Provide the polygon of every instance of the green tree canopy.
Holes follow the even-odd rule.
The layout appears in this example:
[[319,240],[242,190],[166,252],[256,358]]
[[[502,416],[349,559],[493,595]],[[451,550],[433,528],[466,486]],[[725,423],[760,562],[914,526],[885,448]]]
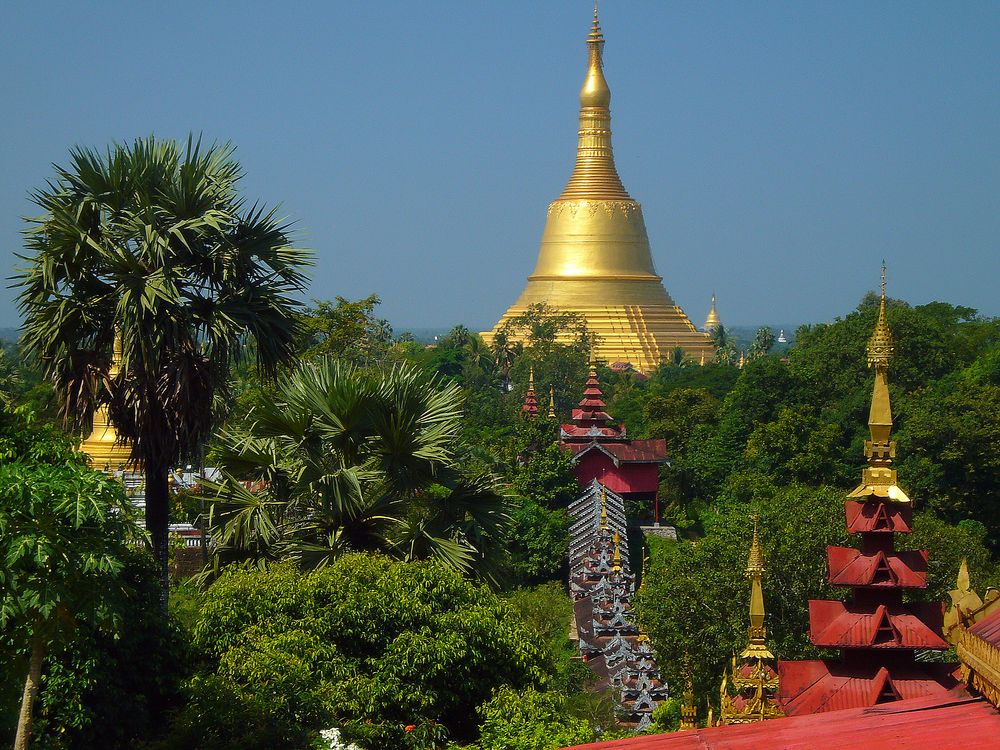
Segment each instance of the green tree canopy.
[[[86,430],[97,407],[107,405],[115,428],[145,472],[146,520],[160,567],[164,611],[167,597],[168,469],[183,457],[196,455],[214,425],[213,403],[224,398],[230,365],[251,350],[261,370],[269,374],[292,356],[298,304],[293,297],[303,289],[307,253],[290,247],[287,229],[274,212],[246,202],[237,192],[243,174],[230,145],[204,147],[190,138],[185,146],[151,137],[109,148],[105,154],[82,146],[71,150],[69,167],[56,167],[55,177],[31,196],[43,214],[29,221],[23,267],[18,273],[19,305],[24,317],[23,344],[28,355],[37,356],[54,383],[65,419]],[[120,343],[120,367],[112,369],[113,352]]]
[[[222,689],[251,713],[264,709],[274,722],[301,731],[337,726],[365,747],[406,747],[405,726],[443,725],[452,740],[468,741],[476,737],[476,710],[502,685],[517,689],[542,688],[551,680],[554,667],[545,644],[539,644],[514,610],[484,587],[476,587],[437,563],[399,563],[383,557],[357,554],[338,559],[322,570],[304,574],[285,564],[263,571],[231,569],[208,590],[196,630],[196,645],[216,667],[211,689],[200,689],[177,725],[195,739],[201,722],[212,725],[199,703]],[[246,727],[234,727],[233,747],[243,747]],[[261,747],[253,738],[245,738],[250,747]]]
[[489,476],[463,476],[454,455],[462,414],[460,389],[454,384],[442,385],[406,365],[387,371],[361,371],[343,363],[326,359],[305,365],[279,380],[274,396],[265,397],[254,412],[248,431],[223,433],[214,458],[224,477],[220,482],[205,482],[208,500],[214,504],[214,534],[222,559],[274,560],[288,557],[313,568],[351,550],[383,551],[409,560],[435,557],[460,570],[489,573],[507,525],[506,502]]

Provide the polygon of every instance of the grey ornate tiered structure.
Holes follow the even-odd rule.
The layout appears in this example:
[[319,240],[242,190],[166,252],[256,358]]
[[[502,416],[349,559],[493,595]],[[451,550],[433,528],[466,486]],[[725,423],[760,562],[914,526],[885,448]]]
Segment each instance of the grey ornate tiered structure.
[[624,501],[621,496],[607,489],[595,479],[569,508],[572,521],[570,532],[570,593],[574,603],[574,624],[581,654],[597,677],[597,689],[610,687],[617,693],[621,720],[641,731],[650,725],[652,712],[658,704],[668,697],[667,685],[661,677],[648,637],[640,631],[635,622],[631,602],[635,589],[635,578],[630,569]]

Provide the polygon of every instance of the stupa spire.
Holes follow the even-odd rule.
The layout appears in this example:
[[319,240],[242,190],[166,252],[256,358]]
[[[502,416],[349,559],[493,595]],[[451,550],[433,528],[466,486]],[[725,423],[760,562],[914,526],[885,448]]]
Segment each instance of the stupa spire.
[[605,41],[601,28],[596,4],[590,32],[587,37],[588,59],[587,73],[581,90],[577,158],[573,173],[559,200],[631,200],[621,181],[614,163],[611,138],[610,115],[611,92],[603,72],[603,49]]
[[743,658],[773,659],[774,657],[766,645],[765,608],[762,587],[762,579],[765,568],[762,550],[760,545],[757,519],[754,518],[753,536],[745,575],[751,581],[751,591],[749,611],[750,624],[748,645],[740,655]]
[[883,260],[879,311],[874,330],[867,344],[867,356],[868,366],[876,369],[868,423],[871,437],[864,445],[868,465],[863,471],[862,484],[849,495],[855,497],[872,494],[898,502],[909,503],[909,497],[896,485],[897,475],[892,465],[897,444],[890,438],[893,423],[887,375],[890,361],[894,351],[894,342],[887,318],[886,277],[886,267]]
[[554,398],[554,386],[550,385],[550,393],[549,408],[547,416],[551,419],[555,419],[556,417]]

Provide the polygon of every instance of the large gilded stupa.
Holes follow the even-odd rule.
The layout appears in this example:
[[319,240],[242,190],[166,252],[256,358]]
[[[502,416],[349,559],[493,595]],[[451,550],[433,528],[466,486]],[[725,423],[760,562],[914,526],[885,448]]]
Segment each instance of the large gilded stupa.
[[704,362],[716,353],[708,335],[698,331],[666,291],[654,267],[641,207],[626,191],[614,165],[610,125],[610,90],[603,73],[602,53],[604,42],[596,11],[587,43],[589,54],[588,72],[580,93],[580,124],[576,163],[571,178],[560,196],[550,204],[536,267],[520,297],[484,338],[489,342],[505,323],[523,313],[530,305],[543,302],[563,312],[582,314],[590,331],[597,334],[596,358],[606,362],[627,361],[640,371],[649,371],[670,357],[675,347],[683,347],[687,359]]

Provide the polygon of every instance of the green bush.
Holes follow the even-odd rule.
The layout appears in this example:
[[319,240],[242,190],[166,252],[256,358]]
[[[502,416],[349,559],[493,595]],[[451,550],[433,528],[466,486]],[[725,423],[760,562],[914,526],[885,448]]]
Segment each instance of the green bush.
[[[225,691],[232,695],[232,712],[221,717],[229,724],[271,722],[279,733],[292,738],[330,727],[342,728],[345,737],[366,747],[407,747],[415,733],[445,733],[456,742],[476,737],[476,710],[498,687],[531,688],[551,684],[555,669],[548,651],[507,602],[436,563],[402,563],[378,556],[353,554],[308,574],[288,565],[276,565],[265,571],[239,567],[223,575],[205,594],[194,636],[195,646],[213,666],[214,675],[207,683],[203,677],[189,685],[192,701],[178,718],[173,740],[204,732],[228,736],[218,728],[212,701],[226,702]],[[203,743],[198,747],[225,750],[238,745]]]
[[518,691],[505,687],[500,689],[492,699],[481,707],[479,711],[481,718],[479,747],[483,750],[556,750],[560,748],[594,741],[595,735],[589,723],[584,719],[570,716],[567,709],[565,698],[557,693],[539,691],[532,689]]

